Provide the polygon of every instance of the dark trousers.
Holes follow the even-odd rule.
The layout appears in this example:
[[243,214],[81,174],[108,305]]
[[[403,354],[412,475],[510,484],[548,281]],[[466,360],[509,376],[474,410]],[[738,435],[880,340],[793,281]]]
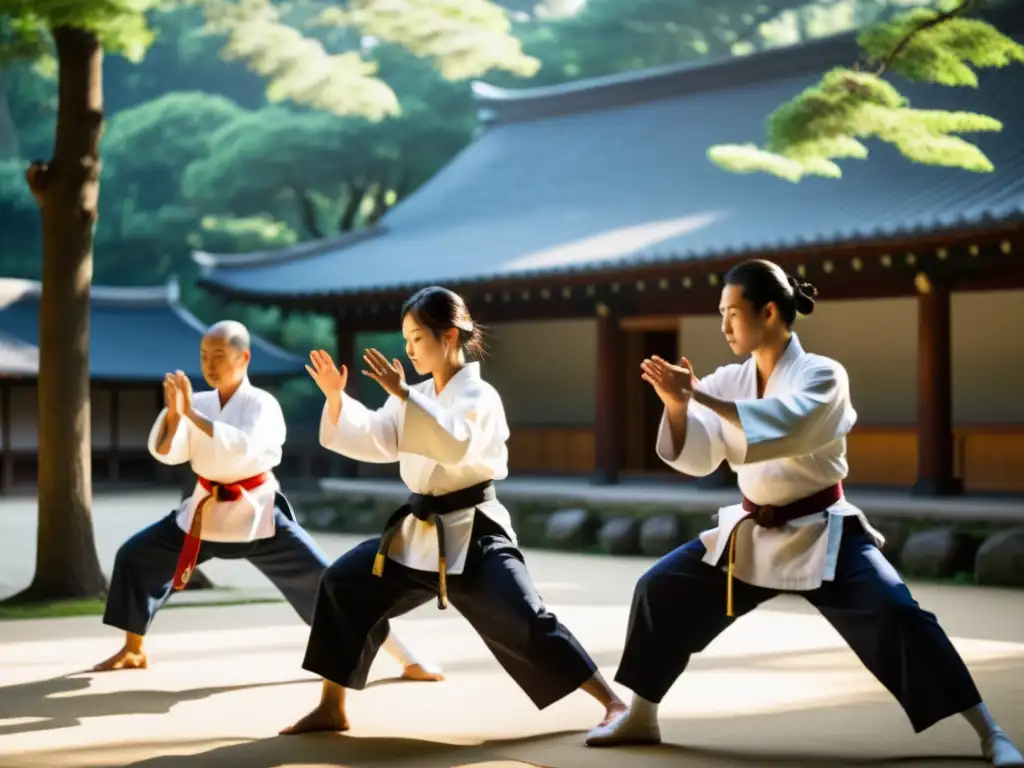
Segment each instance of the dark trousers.
[[[145,635],[156,614],[170,596],[173,575],[185,536],[175,521],[178,513],[174,512],[135,534],[122,545],[117,553],[103,620],[105,624],[139,635]],[[283,497],[279,497],[275,512],[276,531],[274,537],[241,543],[202,542],[197,565],[213,559],[246,559],[267,576],[307,624],[312,621],[318,583],[329,561],[310,536],[296,521]]]
[[[596,673],[596,665],[574,637],[545,606],[533,584],[521,553],[495,524],[478,511],[474,525],[473,541],[463,574],[447,576],[449,603],[469,621],[499,662],[540,710],[573,692]],[[359,544],[331,565],[322,578],[303,668],[342,686],[356,690],[365,688],[370,666],[390,630],[389,620],[436,599],[438,573],[410,569],[389,558],[380,578],[371,573],[380,538]]]
[[[846,521],[834,580],[813,591],[797,592],[815,606],[840,634],[862,662],[903,707],[917,733],[948,717],[978,705],[982,700],[967,668],[933,614],[920,608],[895,568],[888,562],[855,518]],[[689,663],[691,655],[701,651],[736,619],[780,593],[734,580],[734,619],[725,615],[726,573],[701,561],[707,551],[698,538],[663,557],[641,578],[635,588],[625,650],[615,679],[646,700],[659,703]]]

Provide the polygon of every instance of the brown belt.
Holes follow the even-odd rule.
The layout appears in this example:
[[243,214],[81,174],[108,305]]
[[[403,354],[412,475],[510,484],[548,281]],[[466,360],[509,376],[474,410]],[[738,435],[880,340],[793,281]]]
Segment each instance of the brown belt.
[[744,496],[741,506],[748,514],[735,525],[730,533],[728,553],[726,611],[728,617],[733,617],[733,576],[735,557],[735,537],[740,524],[744,519],[753,519],[756,524],[766,528],[778,528],[796,519],[824,511],[843,498],[842,482],[839,482],[812,495],[783,506],[756,505]]

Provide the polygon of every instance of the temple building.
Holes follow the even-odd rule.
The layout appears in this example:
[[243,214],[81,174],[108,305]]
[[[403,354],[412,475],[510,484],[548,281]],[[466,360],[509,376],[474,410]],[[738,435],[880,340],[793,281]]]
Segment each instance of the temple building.
[[[199,345],[207,327],[180,305],[178,283],[172,279],[167,285],[139,288],[91,287],[90,342],[91,414],[94,483],[168,481],[169,473],[148,454],[146,443],[153,421],[163,405],[162,379],[168,371],[183,370],[197,389],[206,389],[200,366]],[[38,444],[36,383],[38,364],[40,283],[21,279],[0,279],[0,491],[35,484]],[[305,374],[303,360],[253,336],[250,377],[256,384],[269,385],[284,377]]]
[[[923,494],[1024,491],[1024,414],[1021,317],[1024,312],[1024,99],[1024,66],[980,71],[978,89],[896,82],[914,107],[976,111],[1003,121],[1002,132],[970,135],[996,167],[990,174],[914,164],[888,145],[871,141],[869,159],[843,161],[843,179],[808,178],[796,185],[772,176],[728,174],[707,160],[707,147],[723,143],[762,142],[765,116],[835,66],[850,66],[859,56],[852,34],[789,48],[541,88],[509,91],[478,83],[474,88],[482,128],[475,140],[433,178],[369,229],[271,252],[236,255],[194,254],[206,288],[238,300],[334,315],[343,359],[359,362],[357,333],[398,330],[400,303],[418,287],[440,283],[463,294],[477,319],[490,326],[490,351],[483,372],[504,397],[512,429],[510,460],[515,474],[588,475],[605,484],[630,476],[664,477],[668,471],[653,452],[660,407],[639,376],[639,361],[648,354],[687,355],[701,375],[732,359],[721,333],[717,305],[723,275],[731,266],[747,258],[767,257],[819,287],[818,309],[795,327],[806,349],[838,358],[849,371],[859,422],[849,437],[850,485],[908,488]],[[992,19],[1007,34],[1024,39],[1022,3]]]

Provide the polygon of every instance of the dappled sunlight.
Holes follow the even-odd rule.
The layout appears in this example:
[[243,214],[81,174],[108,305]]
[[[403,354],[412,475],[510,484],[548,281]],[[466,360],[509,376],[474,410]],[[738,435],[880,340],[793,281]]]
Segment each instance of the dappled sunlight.
[[511,271],[568,267],[584,263],[598,264],[634,255],[665,240],[694,233],[720,220],[725,215],[720,212],[707,212],[683,217],[650,222],[606,231],[601,233],[530,253],[507,262],[503,266],[503,271]]

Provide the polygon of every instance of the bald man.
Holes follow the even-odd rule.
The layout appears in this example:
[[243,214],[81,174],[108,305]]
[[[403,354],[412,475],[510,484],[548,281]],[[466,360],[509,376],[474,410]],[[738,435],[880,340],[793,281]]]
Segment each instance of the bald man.
[[[167,516],[132,536],[117,552],[103,621],[127,633],[124,647],[94,668],[94,672],[148,667],[143,640],[157,612],[173,592],[185,588],[197,566],[212,558],[247,559],[271,580],[307,625],[311,621],[320,578],[330,561],[298,523],[272,471],[280,462],[287,427],[276,397],[251,385],[246,374],[251,356],[249,331],[239,322],[223,321],[210,327],[200,343],[201,368],[211,390],[193,394],[191,382],[182,371],[166,374],[163,385],[165,406],[154,423],[148,442],[150,454],[167,466],[189,462],[198,479],[192,495]],[[384,647],[404,668],[404,677],[419,680],[441,680],[439,668],[421,663],[392,635]]]

